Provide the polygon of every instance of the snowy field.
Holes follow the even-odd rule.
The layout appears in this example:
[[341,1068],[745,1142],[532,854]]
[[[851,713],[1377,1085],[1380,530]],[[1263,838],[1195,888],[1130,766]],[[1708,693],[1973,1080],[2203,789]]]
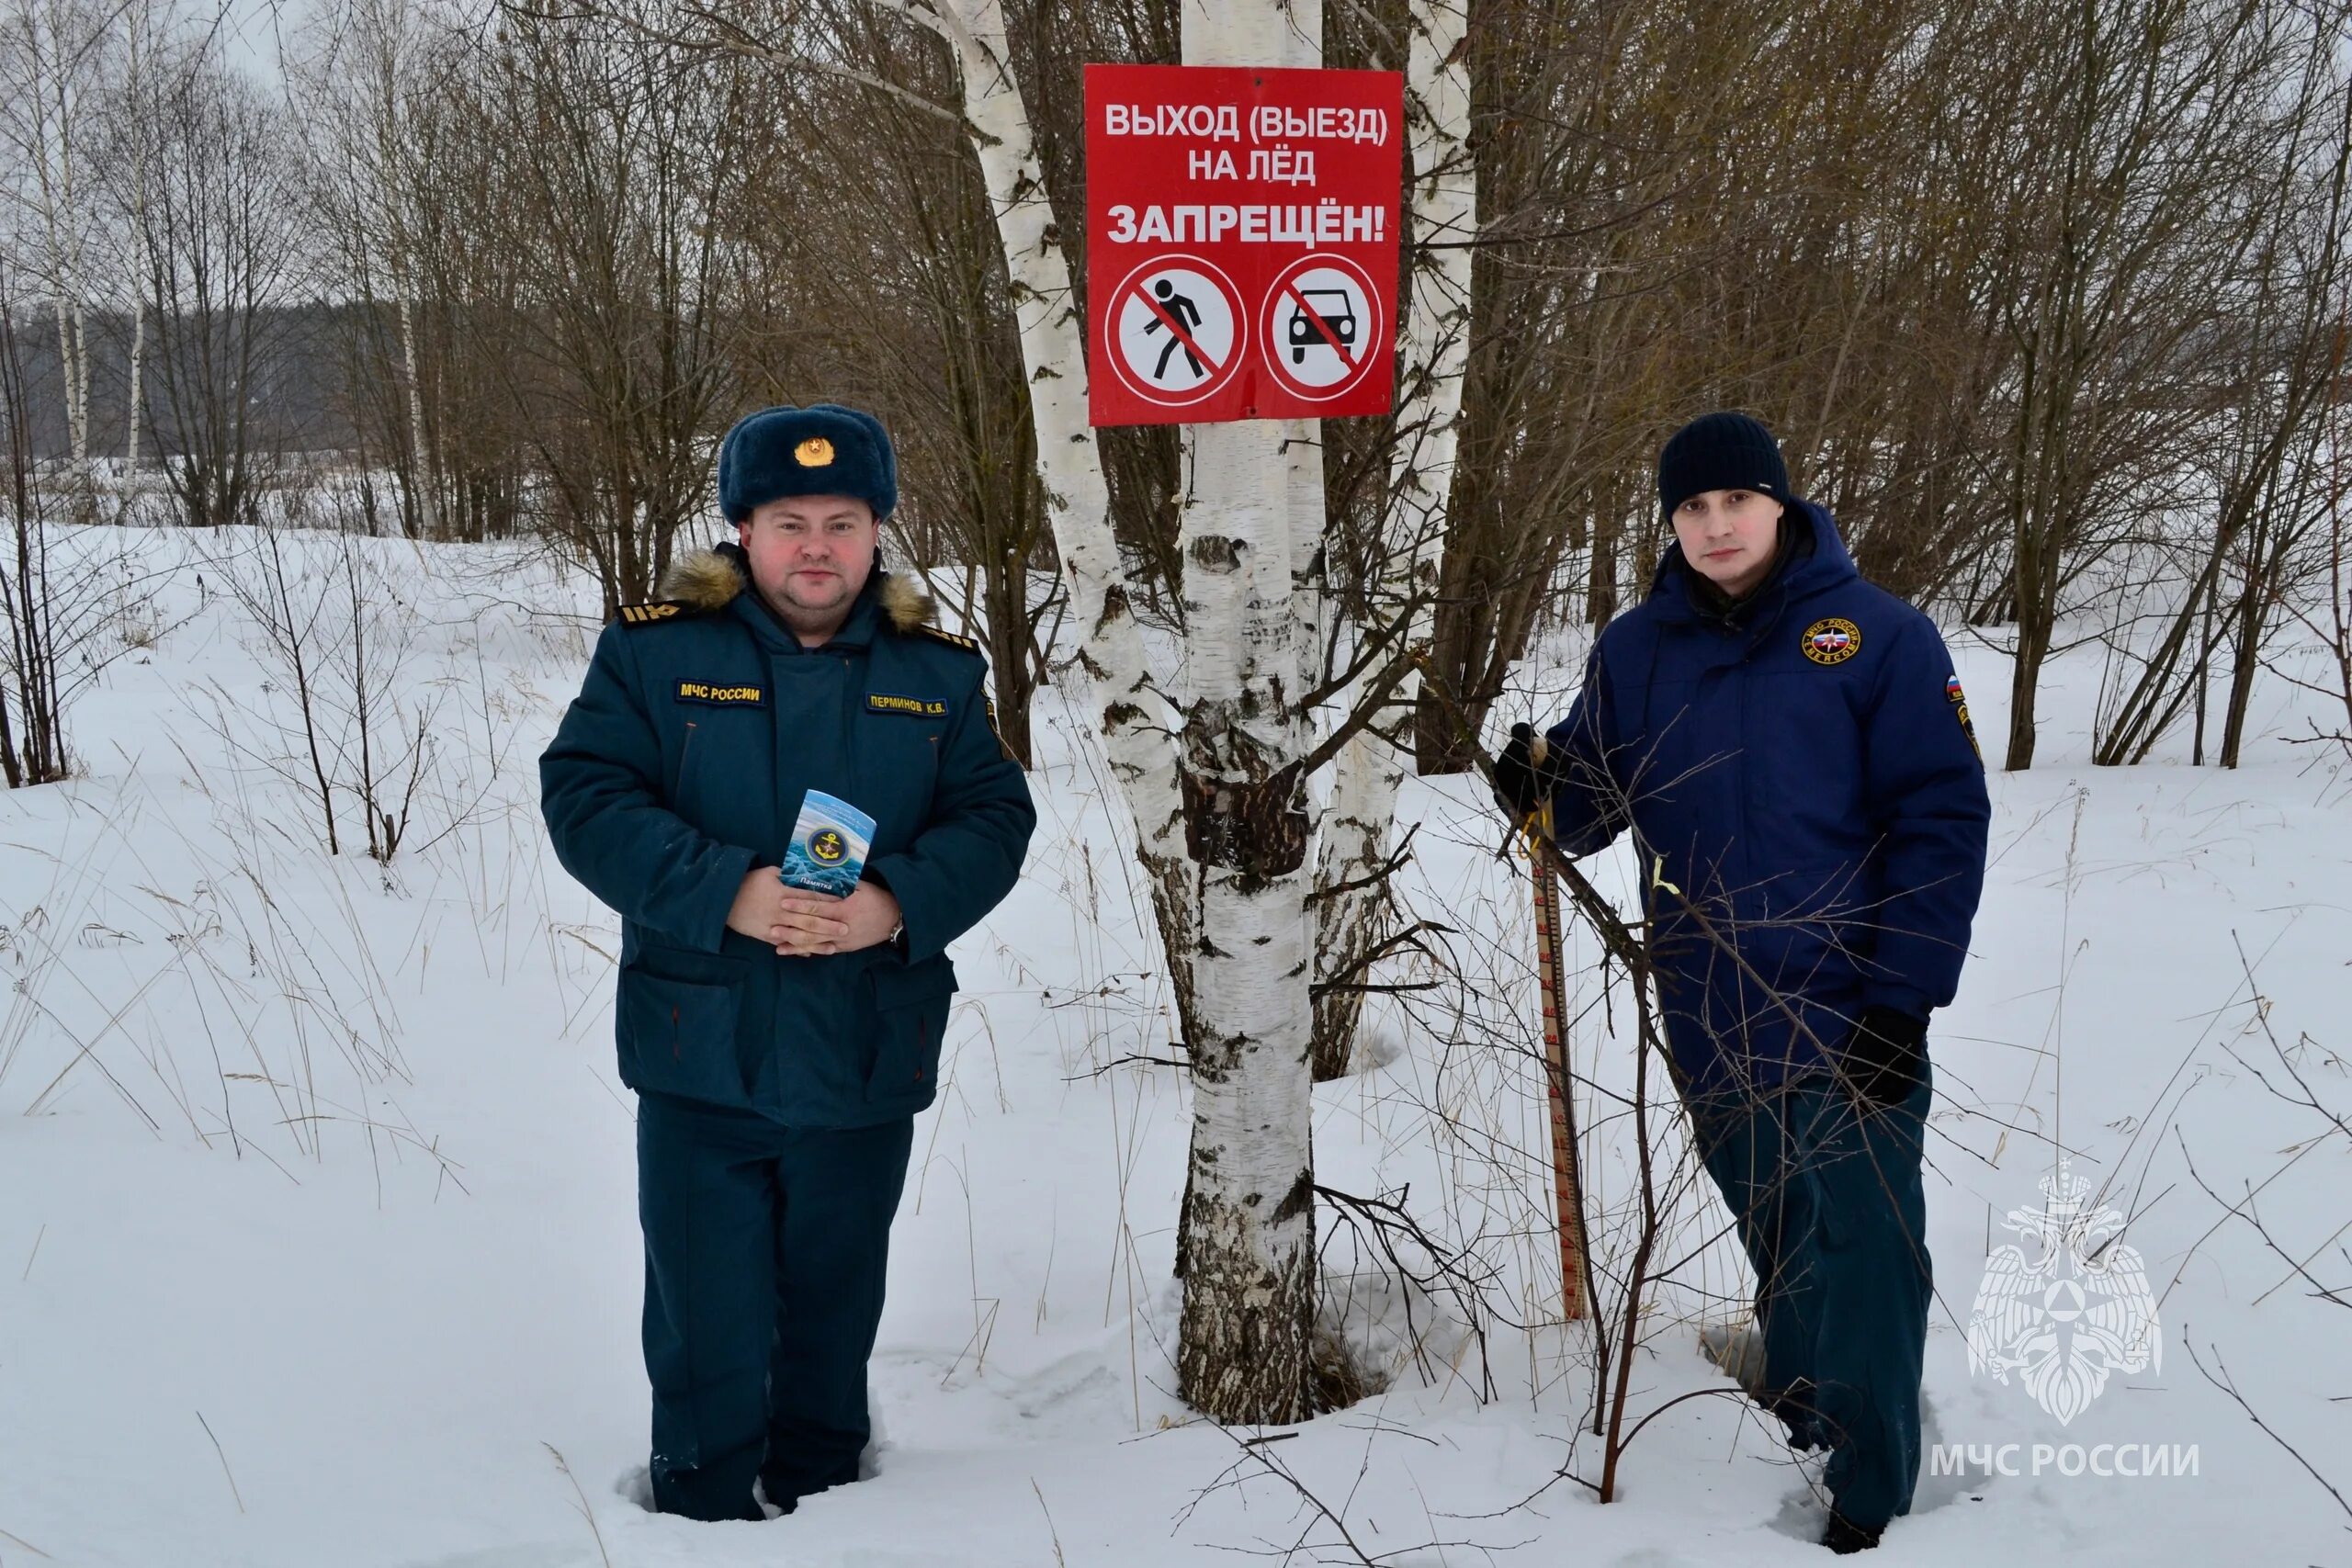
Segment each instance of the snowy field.
[[[1039,831],[1023,886],[955,952],[962,977],[941,1102],[921,1119],[874,1374],[876,1475],[763,1526],[652,1517],[638,1502],[646,1447],[631,1102],[613,1073],[613,919],[555,864],[537,820],[536,759],[585,666],[594,594],[522,551],[361,543],[382,692],[430,737],[400,852],[378,865],[348,798],[328,857],[293,685],[230,585],[254,581],[253,536],[130,536],[160,580],[120,626],[132,644],[71,713],[84,778],[0,800],[0,1564],[459,1568],[786,1563],[818,1568],[1250,1561],[1749,1565],[1824,1562],[1809,1478],[1730,1398],[1673,1404],[1633,1442],[1611,1506],[1561,1471],[1597,1480],[1589,1329],[1558,1323],[1527,921],[1478,789],[1464,779],[1408,783],[1403,816],[1420,824],[1414,913],[1450,927],[1442,987],[1374,1011],[1372,1068],[1317,1092],[1317,1179],[1350,1193],[1388,1193],[1490,1269],[1481,1307],[1380,1290],[1328,1209],[1319,1216],[1349,1341],[1389,1377],[1365,1402],[1250,1451],[1173,1399],[1171,1252],[1189,1122],[1182,1074],[1158,1064],[1172,1033],[1095,757],[1054,693],[1040,699]],[[2294,1095],[2352,1107],[2352,779],[2341,750],[2285,741],[2323,711],[2269,680],[2244,770],[2189,769],[2185,732],[2136,769],[2087,766],[2097,651],[2056,664],[2037,768],[1992,777],[1994,863],[1960,1002],[1937,1019],[1929,1218],[1939,1299],[1927,1356],[1928,1441],[2010,1452],[2011,1467],[1928,1476],[1882,1562],[2297,1563],[2352,1561],[2350,1516],[2294,1457],[2352,1486],[2352,1315],[2314,1292],[2352,1280],[2352,1141]],[[2063,1148],[2130,1225],[2164,1328],[2161,1365],[2118,1375],[2064,1426],[2018,1386],[1971,1375],[1964,1333],[1987,1255]],[[1645,1322],[1632,1414],[1724,1383],[1693,1351],[1694,1325],[1747,1288],[1718,1241]],[[1600,1249],[1623,1243],[1631,1145],[1587,1109]],[[1988,750],[2007,733],[2007,664],[1956,635],[1960,671]],[[2195,1474],[2064,1473],[2067,1447],[2161,1449]],[[1631,1080],[1599,1007],[1580,1018],[1577,1058],[1607,1084]],[[1550,709],[1579,650],[1556,647],[1529,677],[1529,715]],[[328,744],[352,738],[334,672],[311,671]],[[1702,1243],[1723,1220],[1686,1192],[1675,1224]],[[1594,874],[1622,898],[1632,868],[1611,858]],[[310,581],[334,542],[303,536]]]

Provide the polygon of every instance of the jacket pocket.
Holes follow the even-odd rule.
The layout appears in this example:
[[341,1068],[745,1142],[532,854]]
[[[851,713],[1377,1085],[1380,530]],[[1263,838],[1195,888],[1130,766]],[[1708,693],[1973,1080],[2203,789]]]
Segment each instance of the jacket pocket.
[[910,965],[893,959],[877,964],[867,971],[874,995],[876,1037],[873,1067],[867,1081],[865,1098],[869,1103],[913,1102],[926,1105],[934,1094],[944,1027],[957,979],[952,964],[943,953]]
[[739,986],[681,981],[625,964],[619,976],[618,1039],[621,1077],[628,1086],[732,1107],[748,1107],[750,1100],[739,1057],[736,1036],[740,1005]]

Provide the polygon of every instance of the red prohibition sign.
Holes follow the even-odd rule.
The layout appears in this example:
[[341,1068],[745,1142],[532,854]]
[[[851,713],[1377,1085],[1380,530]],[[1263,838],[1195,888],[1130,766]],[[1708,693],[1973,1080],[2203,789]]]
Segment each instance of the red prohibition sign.
[[1223,270],[1200,257],[1167,254],[1144,263],[1129,273],[1114,294],[1104,327],[1107,355],[1122,382],[1137,396],[1161,406],[1182,407],[1208,399],[1230,382],[1245,359],[1247,323],[1238,291]]
[[1271,373],[1283,389],[1305,401],[1327,401],[1353,390],[1381,356],[1375,351],[1384,332],[1380,298],[1365,270],[1351,259],[1329,252],[1302,257],[1279,273],[1267,291],[1261,330],[1262,351]]

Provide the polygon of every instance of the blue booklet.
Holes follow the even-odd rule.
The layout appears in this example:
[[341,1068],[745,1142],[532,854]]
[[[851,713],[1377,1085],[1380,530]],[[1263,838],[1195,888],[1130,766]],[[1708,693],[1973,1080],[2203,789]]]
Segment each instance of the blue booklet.
[[785,885],[844,897],[854,890],[872,843],[876,820],[850,804],[821,791],[807,791],[779,874]]

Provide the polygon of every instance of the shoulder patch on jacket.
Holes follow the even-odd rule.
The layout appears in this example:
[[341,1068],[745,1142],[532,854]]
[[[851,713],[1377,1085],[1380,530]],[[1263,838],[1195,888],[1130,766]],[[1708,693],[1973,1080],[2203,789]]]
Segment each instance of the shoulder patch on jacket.
[[997,742],[1003,759],[1008,761],[1018,763],[1020,759],[1005,740],[999,726],[996,710],[992,696],[984,694],[984,713],[989,730]]
[[927,624],[922,624],[908,628],[911,635],[922,637],[956,648],[976,656],[985,657],[982,649],[976,639]]
[[1946,693],[1949,700],[1953,705],[1958,721],[1972,748],[1981,761],[1983,753],[1972,723],[1965,695],[1959,678],[1955,672],[1947,679]]
[[690,607],[673,601],[654,601],[641,604],[623,604],[617,607],[616,615],[620,624],[634,626],[644,626],[694,613]]

